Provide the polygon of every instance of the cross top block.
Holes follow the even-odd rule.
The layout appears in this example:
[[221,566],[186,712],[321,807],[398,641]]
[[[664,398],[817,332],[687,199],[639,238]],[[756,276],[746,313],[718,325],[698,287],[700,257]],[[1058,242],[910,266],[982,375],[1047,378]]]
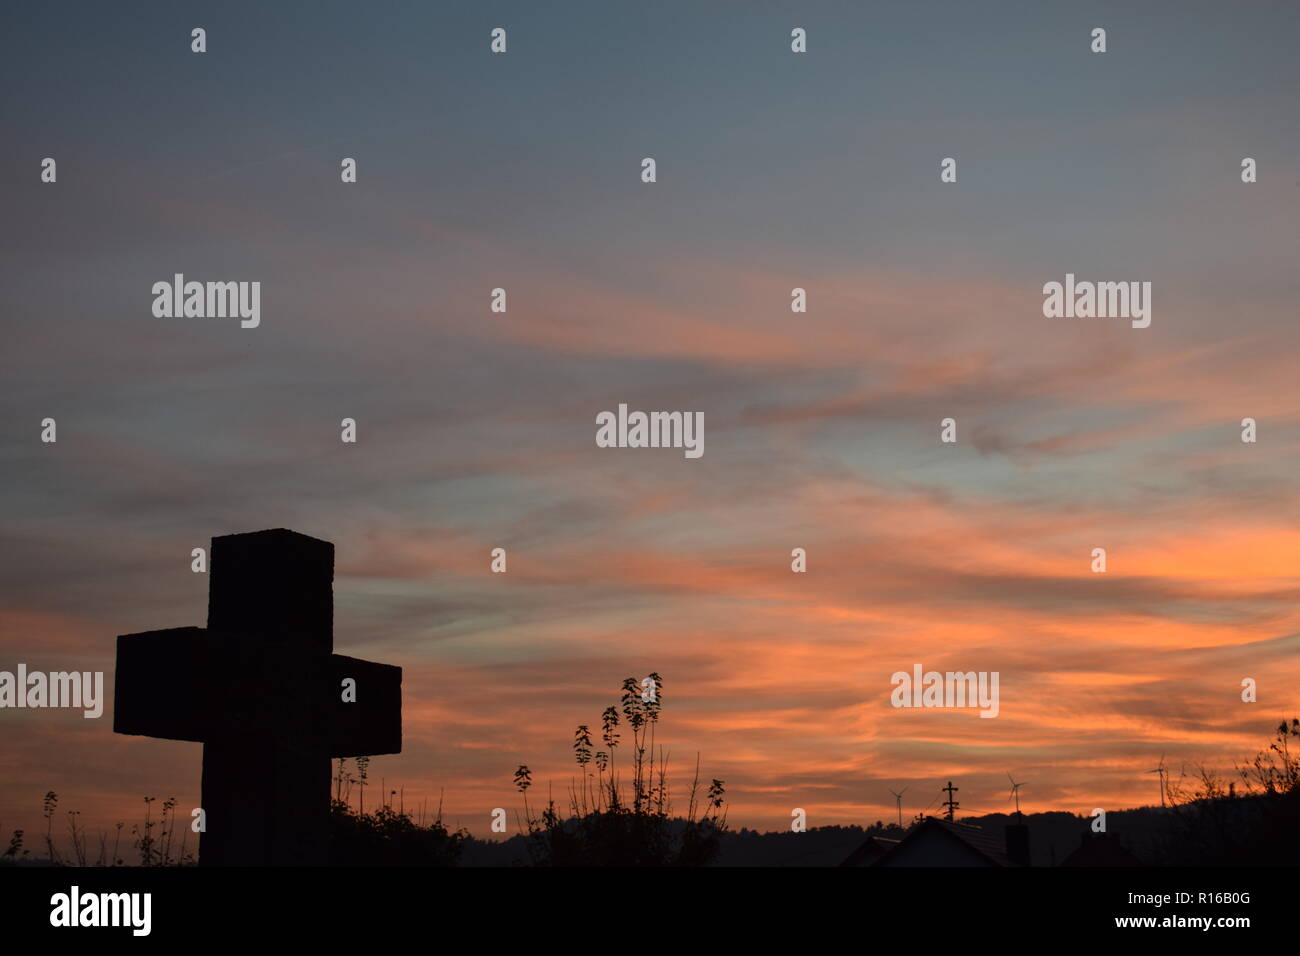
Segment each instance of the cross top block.
[[[401,752],[401,668],[332,653],[332,600],[333,544],[282,528],[212,538],[208,628],[183,627],[119,636],[115,680],[114,731],[121,733],[209,743],[240,734],[304,745],[308,737],[326,758]],[[352,681],[352,692],[344,699],[344,680]]]
[[248,635],[310,651],[327,654],[333,651],[333,594],[334,544],[284,528],[214,537],[211,541],[208,628],[214,631]]

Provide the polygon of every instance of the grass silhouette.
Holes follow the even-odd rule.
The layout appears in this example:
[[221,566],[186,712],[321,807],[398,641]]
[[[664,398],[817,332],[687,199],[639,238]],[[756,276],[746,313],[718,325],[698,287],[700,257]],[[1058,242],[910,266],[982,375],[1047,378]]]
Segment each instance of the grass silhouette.
[[[588,724],[576,728],[573,745],[577,774],[571,779],[567,813],[562,816],[553,799],[535,813],[527,800],[533,777],[526,764],[515,770],[514,781],[525,807],[519,826],[531,864],[541,866],[693,866],[714,863],[727,830],[724,782],[715,779],[701,792],[698,754],[685,816],[675,816],[668,782],[668,753],[654,743],[662,704],[662,678],[652,673],[654,694],[646,699],[647,687],[628,677],[619,703],[601,713],[601,750],[597,750]],[[1169,807],[1119,811],[1159,816],[1161,835],[1149,862],[1166,865],[1255,863],[1293,864],[1300,859],[1300,717],[1279,723],[1268,746],[1227,776],[1204,766],[1186,767],[1168,783]],[[443,825],[441,804],[428,823],[423,809],[415,816],[405,808],[401,790],[385,790],[377,809],[365,812],[365,790],[370,784],[368,758],[360,757],[351,768],[340,758],[330,805],[331,863],[337,865],[457,866],[467,845],[491,846]],[[0,858],[0,866],[145,867],[194,866],[198,842],[190,843],[191,821],[178,817],[176,797],[162,801],[155,819],[157,797],[145,797],[143,820],[89,837],[77,811],[65,811],[67,833],[62,846],[54,830],[60,796],[49,790],[42,801],[44,856],[31,852],[24,829],[14,829]],[[625,768],[616,759],[622,730],[630,732],[630,751]],[[752,841],[785,836],[741,830],[740,836]],[[898,829],[876,822],[881,833]]]

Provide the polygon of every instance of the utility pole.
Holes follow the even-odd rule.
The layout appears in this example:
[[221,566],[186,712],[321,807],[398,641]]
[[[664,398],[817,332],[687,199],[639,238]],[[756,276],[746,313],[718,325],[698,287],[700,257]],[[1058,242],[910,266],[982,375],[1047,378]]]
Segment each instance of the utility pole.
[[940,790],[949,794],[949,799],[942,804],[947,810],[946,818],[949,822],[953,822],[954,818],[954,811],[960,807],[959,803],[954,800],[953,795],[960,789],[953,786],[952,781],[949,779],[947,787]]

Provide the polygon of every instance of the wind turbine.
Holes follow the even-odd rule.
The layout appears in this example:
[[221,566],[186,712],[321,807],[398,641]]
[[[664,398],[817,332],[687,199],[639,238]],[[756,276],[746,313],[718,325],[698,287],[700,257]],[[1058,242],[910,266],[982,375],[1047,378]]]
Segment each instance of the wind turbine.
[[901,830],[902,828],[901,815],[901,798],[908,788],[909,787],[904,787],[902,791],[897,792],[890,790],[891,794],[895,795],[898,815],[898,825]]
[[1165,793],[1165,781],[1166,769],[1164,765],[1165,755],[1162,754],[1158,767],[1144,772],[1149,773],[1155,773],[1159,775],[1161,802],[1162,809],[1166,806]]
[[1008,771],[1007,775],[1011,785],[1011,789],[1009,799],[1015,799],[1016,814],[1020,816],[1019,795],[1018,790],[1026,782],[1016,782]]

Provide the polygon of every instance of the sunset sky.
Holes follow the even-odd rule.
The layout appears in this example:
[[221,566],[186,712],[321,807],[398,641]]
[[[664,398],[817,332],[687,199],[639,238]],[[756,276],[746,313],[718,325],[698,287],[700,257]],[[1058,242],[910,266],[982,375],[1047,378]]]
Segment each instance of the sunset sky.
[[[573,731],[616,701],[623,678],[657,671],[666,681],[660,732],[681,802],[698,751],[703,776],[726,781],[732,825],[785,829],[796,806],[813,826],[893,819],[892,789],[909,786],[904,813],[938,809],[938,788],[952,778],[965,812],[1007,811],[1007,771],[1024,781],[1022,808],[1079,812],[1159,802],[1154,765],[1230,767],[1261,749],[1280,718],[1300,715],[1300,314],[1299,8],[1289,3],[676,3],[382,3],[266,9],[261,4],[8,4],[0,18],[0,316],[0,670],[102,670],[111,689],[116,635],[205,622],[208,576],[190,572],[190,551],[217,535],[282,526],[335,542],[335,651],[404,667],[404,753],[374,759],[370,773],[484,837],[494,808],[519,806],[510,777],[522,762],[561,799],[571,779]],[[98,721],[74,711],[0,710],[0,829],[42,830],[41,796],[54,789],[90,830],[139,819],[146,794],[199,806],[200,745],[112,734],[112,699]],[[891,708],[889,675],[913,667],[1000,672],[1001,714]],[[191,280],[260,280],[262,321],[153,317],[151,285],[180,271]],[[1152,283],[1152,323],[1044,317],[1042,286],[1066,277]],[[702,411],[705,451],[597,448],[595,415],[618,408]],[[508,573],[489,573],[492,548],[508,549]],[[341,158],[357,158],[358,183],[340,183]],[[208,53],[190,53],[192,27],[207,28]],[[507,289],[509,312],[488,311],[492,288]],[[958,443],[939,442],[942,418],[958,420]],[[808,313],[791,313],[791,288],[807,288]],[[357,444],[338,440],[343,417],[357,419]],[[808,30],[808,54],[789,51],[795,26]],[[808,573],[790,572],[793,547],[808,550]],[[40,442],[42,418],[57,419],[58,443]],[[508,30],[508,53],[488,51],[496,26]],[[1094,547],[1108,549],[1108,573],[1090,572]],[[1089,52],[1095,26],[1108,30],[1108,52]],[[952,156],[959,181],[940,183],[939,161]],[[1258,443],[1241,442],[1242,418],[1258,420]],[[57,183],[40,182],[42,158],[57,159]],[[1258,680],[1258,703],[1240,701],[1244,677]],[[1240,181],[1245,156],[1258,160],[1258,183]],[[639,180],[645,156],[657,160],[657,183]]]

